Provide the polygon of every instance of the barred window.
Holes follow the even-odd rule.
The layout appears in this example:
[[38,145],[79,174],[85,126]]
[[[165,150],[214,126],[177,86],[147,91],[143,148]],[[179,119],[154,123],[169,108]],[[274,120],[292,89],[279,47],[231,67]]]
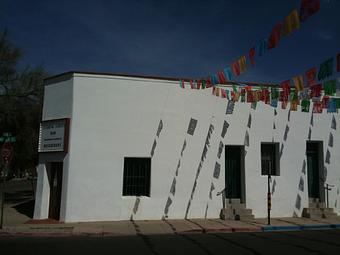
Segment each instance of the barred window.
[[279,143],[261,143],[261,174],[264,175],[268,175],[268,174],[270,170],[271,175],[274,175],[279,176],[280,174],[279,153]]
[[124,157],[124,164],[123,187],[123,196],[150,196],[150,184],[151,162],[151,158],[140,158]]

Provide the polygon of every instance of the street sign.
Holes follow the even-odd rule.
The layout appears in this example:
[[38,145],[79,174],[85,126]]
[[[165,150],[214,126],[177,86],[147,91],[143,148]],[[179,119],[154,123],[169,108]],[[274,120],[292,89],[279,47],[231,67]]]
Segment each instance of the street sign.
[[0,138],[0,142],[16,142],[16,137],[12,136],[12,134],[8,132],[4,132]]
[[0,142],[16,142],[16,138],[14,137],[0,137]]

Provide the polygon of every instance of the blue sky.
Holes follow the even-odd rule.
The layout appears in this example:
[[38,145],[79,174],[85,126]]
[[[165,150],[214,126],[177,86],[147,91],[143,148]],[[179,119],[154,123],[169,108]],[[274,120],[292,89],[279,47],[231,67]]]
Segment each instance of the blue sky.
[[[8,28],[11,41],[24,50],[21,66],[43,65],[50,74],[54,74],[74,70],[177,77],[200,78],[216,72],[230,64],[244,54],[260,40],[267,37],[274,25],[281,21],[295,8],[300,8],[300,0],[247,0],[229,1],[225,0],[189,1],[172,0],[167,1],[157,0],[101,0],[37,1],[1,0],[0,5],[0,28]],[[301,28],[288,37],[284,37],[277,48],[271,50],[265,55],[257,59],[257,65],[239,77],[238,81],[278,82],[299,74],[340,52],[340,0],[321,0],[321,10],[301,24]]]

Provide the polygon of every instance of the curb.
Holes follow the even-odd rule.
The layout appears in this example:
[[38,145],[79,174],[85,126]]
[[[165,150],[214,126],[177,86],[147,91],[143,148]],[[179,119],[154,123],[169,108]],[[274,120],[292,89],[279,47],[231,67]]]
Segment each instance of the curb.
[[65,237],[72,236],[72,233],[66,233],[48,232],[27,232],[4,232],[0,233],[0,238],[3,237]]
[[268,226],[262,227],[262,231],[264,232],[281,231],[292,231],[309,230],[313,230],[334,229],[338,229],[340,228],[340,224],[306,224],[308,225],[294,226]]
[[297,231],[302,230],[301,227],[302,226],[266,226],[261,228],[263,232],[267,232],[280,231]]
[[[186,230],[177,232],[180,234],[219,233],[230,233],[263,232],[288,231],[316,230],[340,229],[340,224],[306,224],[308,225],[295,226],[272,226],[254,227],[250,228],[246,227],[242,228],[243,227],[232,228],[234,227],[218,228],[207,228]],[[77,237],[86,236],[95,236],[99,237],[104,236],[120,236],[120,234],[108,231],[98,232],[73,232],[75,231],[67,232],[32,232],[25,232],[17,231],[19,232],[11,231],[0,231],[0,237],[23,237],[27,236],[32,237],[58,237],[79,236]],[[129,234],[125,234],[124,236],[129,236]]]
[[195,229],[178,232],[183,234],[198,233],[228,233],[245,232],[262,232],[262,230],[260,227],[256,228],[251,228],[243,227],[245,228],[240,227],[236,228],[230,227],[226,228],[213,228]]
[[331,224],[331,227],[335,229],[339,229],[340,228],[340,224]]

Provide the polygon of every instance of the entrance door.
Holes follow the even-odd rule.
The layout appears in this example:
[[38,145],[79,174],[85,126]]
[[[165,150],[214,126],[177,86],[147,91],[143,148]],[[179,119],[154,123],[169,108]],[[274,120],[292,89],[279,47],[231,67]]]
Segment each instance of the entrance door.
[[50,190],[49,211],[49,218],[59,220],[60,214],[61,195],[62,187],[63,164],[62,162],[61,162],[52,162],[50,165]]
[[308,187],[308,194],[310,198],[320,198],[320,177],[319,175],[320,171],[319,167],[320,157],[320,151],[322,144],[318,142],[307,142],[307,165]]
[[243,163],[244,151],[244,146],[225,146],[225,174],[226,194],[226,198],[242,199],[242,181],[244,178],[244,173],[242,172],[244,169]]

